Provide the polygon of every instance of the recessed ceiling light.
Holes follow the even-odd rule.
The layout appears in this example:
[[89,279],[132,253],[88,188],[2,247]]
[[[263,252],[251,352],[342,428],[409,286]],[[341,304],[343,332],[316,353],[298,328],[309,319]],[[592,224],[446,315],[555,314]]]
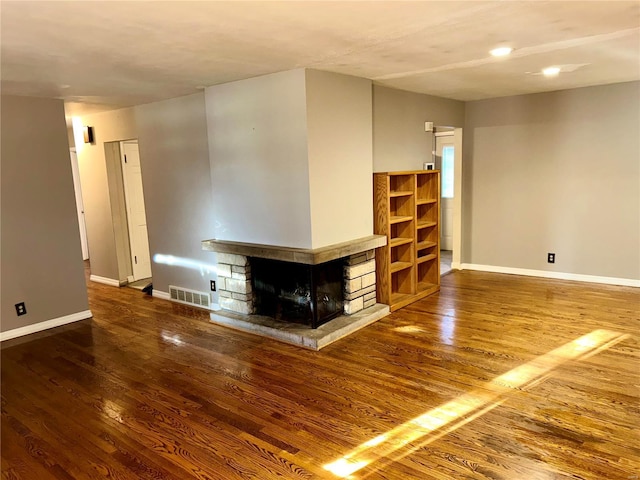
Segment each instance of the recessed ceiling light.
[[555,76],[559,74],[561,70],[560,67],[554,66],[550,67],[547,67],[542,70],[543,75],[548,77]]
[[499,47],[492,50],[490,52],[491,55],[497,57],[506,56],[510,54],[513,50],[513,48],[504,46],[506,47]]

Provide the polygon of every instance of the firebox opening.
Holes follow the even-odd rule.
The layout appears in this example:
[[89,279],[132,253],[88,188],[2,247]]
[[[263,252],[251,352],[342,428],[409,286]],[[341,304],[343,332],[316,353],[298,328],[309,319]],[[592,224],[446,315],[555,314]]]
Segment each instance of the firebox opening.
[[343,313],[343,280],[344,260],[340,259],[315,265],[302,264],[254,257],[250,257],[255,310],[257,314],[269,316],[279,320],[308,324],[314,329]]

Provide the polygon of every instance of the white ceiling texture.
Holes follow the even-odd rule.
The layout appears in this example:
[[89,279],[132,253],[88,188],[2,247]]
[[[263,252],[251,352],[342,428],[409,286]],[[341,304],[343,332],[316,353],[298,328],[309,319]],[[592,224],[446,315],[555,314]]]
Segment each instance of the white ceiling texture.
[[[377,84],[460,100],[472,100],[636,80],[640,79],[640,1],[259,1],[144,1],[0,1],[1,34],[1,89],[6,94],[64,98],[68,113],[85,113],[145,103],[193,93],[207,86],[302,67],[306,67],[373,79]],[[488,51],[504,44],[515,49],[508,58],[493,58]],[[542,67],[559,66],[563,72],[551,79],[540,74]]]

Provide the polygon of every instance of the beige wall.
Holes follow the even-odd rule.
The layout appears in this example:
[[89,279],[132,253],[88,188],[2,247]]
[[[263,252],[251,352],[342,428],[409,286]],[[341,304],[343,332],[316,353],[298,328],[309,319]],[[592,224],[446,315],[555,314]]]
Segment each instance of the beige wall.
[[[464,133],[464,187],[463,262],[468,263],[630,279],[640,279],[640,108],[640,82],[627,83],[480,101],[467,103]],[[556,252],[556,264],[547,264],[546,252]]]
[[388,88],[378,85],[373,85],[373,167],[375,172],[410,170],[418,170],[423,168],[423,163],[432,160],[433,136],[425,131],[425,121],[431,121],[436,126],[462,127],[464,123],[465,109],[464,102]]
[[298,69],[210,87],[205,89],[212,191],[211,211],[215,219],[214,229],[208,238],[293,247],[310,248],[312,243],[311,236],[307,147],[305,88],[305,69]]
[[366,236],[373,234],[372,183],[372,110],[371,81],[359,78],[314,70],[306,70],[307,121],[312,247],[317,248]]
[[[58,100],[22,97],[2,96],[1,103],[1,254],[1,320],[2,332],[86,311],[88,306],[81,250],[63,103]],[[17,317],[14,305],[23,301],[28,315]]]
[[76,145],[82,188],[91,267],[91,274],[109,279],[121,280],[121,273],[119,268],[113,219],[105,154],[105,142],[111,142],[137,138],[137,132],[135,120],[135,113],[133,108],[128,108],[81,117],[84,126],[93,126],[94,134],[94,144],[88,144]]
[[169,284],[202,291],[210,291],[209,280],[216,280],[215,271],[208,271],[207,265],[215,264],[215,254],[201,250],[201,241],[213,237],[212,204],[204,92],[166,101],[136,107],[136,114],[150,248],[152,255],[157,253],[185,258],[201,264],[200,267],[189,268],[152,263],[154,289],[167,292]]

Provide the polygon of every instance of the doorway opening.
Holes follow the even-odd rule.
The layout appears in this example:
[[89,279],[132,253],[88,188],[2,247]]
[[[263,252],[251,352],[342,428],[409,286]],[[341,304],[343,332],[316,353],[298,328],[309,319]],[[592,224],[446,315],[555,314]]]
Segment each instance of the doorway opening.
[[120,160],[122,172],[124,196],[125,200],[130,257],[131,273],[128,277],[129,286],[143,290],[149,287],[151,283],[151,264],[142,178],[139,149],[137,140],[120,141]]
[[142,181],[142,176],[137,139],[129,140],[105,142],[104,147],[111,218],[114,237],[117,266],[117,278],[116,282],[118,286],[135,285],[142,290],[151,285],[151,267]]
[[441,126],[434,129],[434,158],[435,168],[441,171],[440,249],[440,269],[441,275],[447,274],[453,269],[460,269],[461,235],[461,221],[462,191],[461,187],[462,169],[462,128]]
[[75,146],[70,149],[70,155],[72,170],[74,188],[77,212],[80,238],[81,243],[82,257],[84,261],[89,260],[89,253],[85,219],[84,208],[84,203],[82,195],[82,189],[79,170],[78,158]]

